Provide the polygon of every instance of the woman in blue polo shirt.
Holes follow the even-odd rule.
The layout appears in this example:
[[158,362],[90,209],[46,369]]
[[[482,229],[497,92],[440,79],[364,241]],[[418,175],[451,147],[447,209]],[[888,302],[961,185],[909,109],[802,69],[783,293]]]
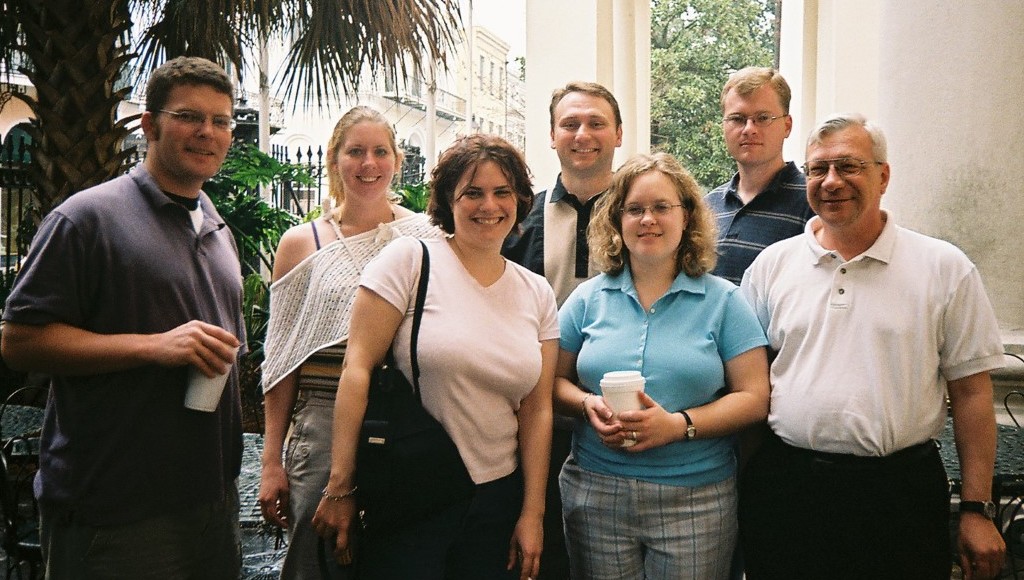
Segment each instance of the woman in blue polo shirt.
[[[735,433],[767,416],[769,391],[766,339],[756,318],[734,284],[708,274],[716,262],[714,221],[692,176],[670,155],[634,155],[615,175],[613,185],[591,222],[588,237],[591,253],[604,272],[578,287],[560,309],[561,338],[556,381],[556,403],[563,413],[578,416],[571,455],[559,475],[566,532],[573,577],[591,579],[648,578],[727,578],[737,535]],[[639,371],[647,381],[640,399],[644,410],[614,413],[601,395],[600,380],[607,371]]]

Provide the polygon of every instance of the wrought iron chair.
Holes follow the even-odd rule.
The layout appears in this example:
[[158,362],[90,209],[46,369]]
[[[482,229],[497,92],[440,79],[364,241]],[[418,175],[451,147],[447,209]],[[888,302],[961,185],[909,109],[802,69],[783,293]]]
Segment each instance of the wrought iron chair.
[[[1017,567],[1017,559],[1024,548],[1024,498],[1016,496],[1006,501],[1001,507],[998,522],[1001,527],[1001,531],[1006,542],[1010,571],[1014,579],[1019,578],[1019,571]],[[1003,399],[1003,405],[1007,415],[1012,421],[1019,431],[1021,426],[1010,403],[1015,397],[1024,400],[1024,392],[1015,389],[1007,392]],[[1017,354],[1004,352],[1004,356],[1013,358],[1024,365],[1024,358]]]
[[[1010,401],[1013,397],[1019,397],[1024,400],[1024,392],[1017,390],[1010,390],[1004,397],[1003,405],[1006,412],[1018,429],[1022,426],[1019,423],[1009,405]],[[1024,364],[1024,358],[1019,355],[1011,353],[1004,353],[1004,356],[1011,357]]]
[[33,480],[38,467],[39,437],[43,410],[39,406],[48,389],[35,386],[21,387],[11,393],[0,407],[0,442],[0,508],[3,512],[3,535],[2,546],[6,554],[6,578],[13,578],[33,580],[44,577],[44,569],[38,527],[38,508],[33,492]]

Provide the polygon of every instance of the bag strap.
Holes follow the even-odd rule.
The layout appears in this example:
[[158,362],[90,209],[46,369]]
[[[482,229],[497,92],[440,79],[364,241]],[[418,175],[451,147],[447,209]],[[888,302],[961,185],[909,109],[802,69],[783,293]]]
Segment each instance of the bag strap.
[[413,317],[413,323],[411,331],[410,348],[412,377],[414,389],[418,399],[422,402],[420,391],[419,380],[420,371],[417,356],[417,350],[418,336],[424,308],[430,271],[429,254],[424,242],[419,239],[422,249],[422,254],[420,274]]

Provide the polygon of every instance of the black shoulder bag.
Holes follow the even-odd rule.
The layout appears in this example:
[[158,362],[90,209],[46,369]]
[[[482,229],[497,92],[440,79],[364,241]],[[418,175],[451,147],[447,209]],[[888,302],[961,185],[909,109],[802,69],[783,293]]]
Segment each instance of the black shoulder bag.
[[413,380],[412,385],[396,366],[393,352],[390,348],[384,362],[373,371],[370,382],[367,406],[362,425],[357,453],[355,479],[358,490],[357,498],[364,528],[369,532],[394,530],[420,521],[473,494],[474,486],[456,446],[442,425],[423,408],[420,391],[417,341],[429,277],[429,256],[425,245],[421,240],[422,252],[421,272],[417,291],[410,345]]

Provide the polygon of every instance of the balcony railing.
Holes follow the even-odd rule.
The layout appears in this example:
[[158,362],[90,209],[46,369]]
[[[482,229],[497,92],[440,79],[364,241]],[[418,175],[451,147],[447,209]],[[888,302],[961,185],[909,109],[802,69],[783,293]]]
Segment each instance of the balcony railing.
[[[385,88],[382,94],[385,98],[422,111],[426,111],[427,84],[419,77],[414,76],[407,79],[404,85],[398,85],[389,79],[385,84]],[[435,92],[435,106],[438,117],[452,121],[463,121],[466,117],[466,99],[446,90],[438,88]]]

